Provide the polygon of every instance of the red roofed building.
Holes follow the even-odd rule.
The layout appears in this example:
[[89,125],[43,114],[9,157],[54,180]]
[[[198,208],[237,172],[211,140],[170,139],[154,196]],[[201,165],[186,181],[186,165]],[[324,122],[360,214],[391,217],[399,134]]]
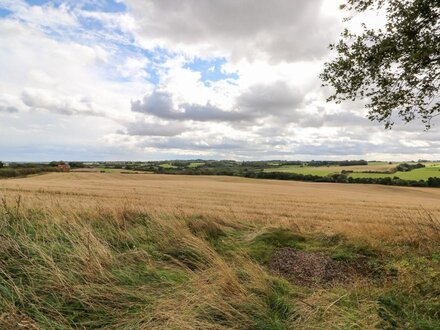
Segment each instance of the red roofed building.
[[57,167],[60,171],[65,172],[69,172],[70,170],[70,165],[68,164],[60,164],[58,165],[57,166]]

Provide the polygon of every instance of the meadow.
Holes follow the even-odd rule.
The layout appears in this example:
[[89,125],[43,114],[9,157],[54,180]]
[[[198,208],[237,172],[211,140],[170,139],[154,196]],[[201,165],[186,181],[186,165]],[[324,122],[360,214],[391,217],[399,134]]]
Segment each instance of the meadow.
[[394,173],[386,173],[393,170],[399,163],[374,162],[370,162],[369,165],[347,166],[307,166],[291,165],[281,166],[277,168],[270,168],[263,170],[266,172],[278,172],[295,173],[307,175],[314,175],[325,176],[342,172],[343,171],[354,171],[348,174],[350,177],[357,178],[383,178],[388,177],[392,178],[397,177],[404,180],[426,180],[430,177],[440,177],[440,164],[436,163],[426,163],[426,167],[412,170],[407,172],[398,171]]
[[386,162],[371,162],[367,165],[341,166],[314,166],[306,165],[308,166],[294,165],[285,165],[278,167],[272,168],[268,168],[263,171],[268,172],[278,172],[297,173],[307,175],[313,175],[326,176],[331,174],[340,173],[343,171],[366,172],[369,171],[378,171],[382,172],[389,171],[396,167],[398,165],[395,163],[390,164]]
[[382,173],[352,173],[349,175],[356,178],[367,177],[375,178],[388,177],[397,177],[404,180],[426,180],[430,177],[440,177],[440,164],[436,164],[434,165],[430,164],[423,168],[416,169],[406,172],[402,172],[398,171],[392,174]]
[[70,172],[0,180],[0,328],[56,329],[79,328],[135,329],[439,329],[440,320],[440,189],[259,180],[238,177],[108,173]]

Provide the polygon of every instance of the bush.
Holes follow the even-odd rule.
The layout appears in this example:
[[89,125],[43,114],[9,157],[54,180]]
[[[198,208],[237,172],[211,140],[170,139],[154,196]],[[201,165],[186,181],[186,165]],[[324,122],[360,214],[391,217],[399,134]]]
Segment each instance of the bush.
[[2,168],[0,171],[0,177],[9,178],[14,177],[18,177],[36,174],[39,174],[47,172],[58,172],[59,170],[58,168],[48,167],[37,167],[33,168],[27,167],[21,167],[19,168]]
[[396,168],[397,171],[406,172],[410,171],[414,169],[420,168],[424,168],[425,166],[424,164],[418,163],[414,165],[413,165],[406,163],[401,163],[403,164],[399,164]]
[[440,178],[438,177],[430,177],[427,182],[427,185],[430,187],[440,187]]

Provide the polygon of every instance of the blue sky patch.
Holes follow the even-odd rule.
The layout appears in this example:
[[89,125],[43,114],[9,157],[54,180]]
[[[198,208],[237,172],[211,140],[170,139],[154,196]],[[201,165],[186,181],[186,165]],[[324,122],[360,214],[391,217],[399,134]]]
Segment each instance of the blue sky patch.
[[12,11],[2,8],[0,8],[0,18],[8,16],[11,12]]
[[218,58],[206,60],[199,58],[195,58],[194,60],[186,64],[184,67],[189,69],[193,71],[197,71],[200,72],[202,81],[205,82],[213,81],[213,82],[226,79],[238,79],[238,74],[234,73],[226,73],[222,71],[222,65],[226,64],[227,62],[225,58]]
[[68,4],[69,6],[82,8],[83,10],[94,11],[107,12],[112,13],[121,12],[125,12],[127,9],[126,5],[121,1],[111,0],[58,0],[25,0],[29,5],[33,5],[39,6],[49,4],[51,4],[57,7],[62,4]]
[[126,5],[122,3],[122,1],[107,0],[105,1],[89,1],[85,3],[82,7],[84,10],[89,10],[93,11],[97,10],[105,12],[114,13],[121,12],[125,12],[127,9]]

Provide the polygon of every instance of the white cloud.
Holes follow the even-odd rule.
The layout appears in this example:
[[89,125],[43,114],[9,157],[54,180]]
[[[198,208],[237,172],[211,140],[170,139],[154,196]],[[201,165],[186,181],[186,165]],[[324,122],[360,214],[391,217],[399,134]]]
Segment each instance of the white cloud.
[[25,21],[28,24],[41,27],[49,27],[76,26],[78,23],[76,17],[69,12],[69,8],[67,4],[62,4],[58,7],[54,7],[51,3],[41,6],[31,6],[22,0],[2,0],[1,6],[11,11],[12,11],[12,18]]

